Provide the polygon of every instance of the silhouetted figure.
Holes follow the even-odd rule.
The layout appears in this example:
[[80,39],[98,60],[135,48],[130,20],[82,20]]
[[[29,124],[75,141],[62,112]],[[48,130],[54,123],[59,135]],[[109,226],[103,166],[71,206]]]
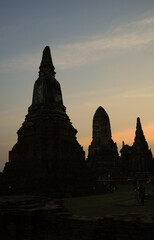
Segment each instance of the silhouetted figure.
[[140,201],[139,196],[139,188],[136,187],[134,191],[135,193],[135,197],[136,205],[139,205]]
[[140,205],[144,205],[145,196],[145,192],[143,187],[140,187],[139,189],[139,193]]

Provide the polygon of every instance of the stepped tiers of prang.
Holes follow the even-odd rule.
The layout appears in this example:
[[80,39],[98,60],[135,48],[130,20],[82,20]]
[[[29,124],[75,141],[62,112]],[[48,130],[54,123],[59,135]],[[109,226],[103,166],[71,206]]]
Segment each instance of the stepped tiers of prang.
[[86,172],[85,153],[76,138],[77,130],[73,127],[67,114],[66,113],[66,108],[63,104],[62,94],[60,84],[55,78],[55,68],[53,65],[49,46],[44,49],[40,67],[39,76],[35,83],[34,87],[32,103],[28,110],[28,113],[23,124],[17,133],[18,135],[18,140],[11,151],[9,153],[9,161],[5,166],[3,173],[4,185],[11,189],[14,192],[32,193],[37,192],[49,192],[53,195],[67,193],[76,194],[84,189],[84,184],[86,181]]
[[149,150],[148,144],[145,138],[142,128],[140,120],[140,119],[138,116],[137,120],[135,136],[134,142],[132,146],[126,145],[123,141],[123,145],[121,151],[121,160],[123,171],[124,174],[132,177],[137,177],[148,176],[154,172],[154,160],[152,157],[152,153],[150,148]]
[[111,130],[110,121],[108,115],[104,109],[100,106],[96,111],[93,118],[93,136],[91,144],[89,147],[88,154],[87,162],[88,166],[93,173],[95,175],[96,179],[102,179],[108,175],[113,177],[114,176],[119,175],[120,171],[119,164],[119,159],[117,147],[116,143],[113,142],[111,134]]

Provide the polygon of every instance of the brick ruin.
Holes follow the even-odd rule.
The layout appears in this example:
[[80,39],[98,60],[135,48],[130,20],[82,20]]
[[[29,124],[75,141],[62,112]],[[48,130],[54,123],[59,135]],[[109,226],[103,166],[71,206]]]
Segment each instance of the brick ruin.
[[151,149],[149,149],[149,147],[144,135],[141,124],[140,118],[138,116],[137,120],[135,136],[133,145],[131,146],[128,145],[123,142],[123,145],[121,151],[121,162],[123,169],[124,174],[128,176],[130,176],[134,178],[140,178],[147,177],[152,174],[153,174],[154,170],[154,158],[153,160]]
[[33,96],[32,103],[28,110],[28,113],[21,127],[17,132],[18,136],[17,142],[9,153],[9,159],[4,168],[3,174],[4,184],[7,188],[11,188],[11,192],[24,193],[44,193],[49,193],[56,196],[60,195],[75,194],[81,194],[85,186],[87,177],[85,158],[85,153],[76,138],[77,130],[73,127],[67,114],[66,113],[66,108],[63,103],[61,88],[59,83],[55,78],[55,68],[53,65],[49,46],[46,46],[43,52],[42,59],[39,69],[39,76],[34,85]]
[[91,190],[96,181],[101,180],[108,175],[113,178],[124,177],[136,177],[136,175],[142,173],[142,176],[146,174],[150,174],[154,172],[154,167],[152,155],[144,136],[139,117],[137,121],[136,136],[132,147],[124,144],[121,150],[121,157],[119,157],[116,143],[112,139],[110,120],[106,111],[100,106],[96,111],[93,118],[93,134],[92,141],[89,147],[87,160],[85,162],[85,153],[82,147],[78,142],[76,137],[77,131],[73,126],[66,112],[66,108],[63,103],[62,93],[60,85],[55,76],[55,69],[50,52],[50,48],[46,46],[43,52],[41,63],[39,69],[39,76],[34,85],[32,103],[28,110],[28,113],[21,127],[17,132],[18,136],[17,142],[9,153],[9,160],[5,165],[3,172],[0,177],[1,179],[1,188],[7,189],[13,193],[46,193],[56,197],[65,196],[74,196],[86,194]]
[[96,111],[93,118],[93,134],[92,141],[90,145],[88,150],[88,154],[87,163],[90,170],[95,176],[96,180],[102,179],[108,176],[108,175],[112,177],[116,176],[120,174],[119,161],[119,157],[116,143],[112,140],[111,128],[110,121],[109,117],[106,111],[100,106]]
[[[18,138],[17,142],[9,153],[9,160],[6,164],[3,172],[0,176],[1,184],[1,190],[12,195],[10,196],[0,196],[0,237],[4,240],[16,239],[29,240],[47,240],[51,239],[60,240],[69,239],[73,240],[84,239],[82,240],[106,239],[110,240],[123,239],[138,239],[142,240],[146,239],[153,240],[154,230],[153,224],[154,214],[141,215],[135,214],[110,215],[101,217],[93,217],[77,216],[72,214],[66,209],[59,197],[76,196],[80,196],[86,193],[89,186],[107,174],[113,177],[117,177],[122,169],[124,179],[129,176],[136,177],[137,174],[145,174],[153,173],[153,160],[151,151],[144,136],[139,117],[137,121],[136,134],[133,146],[129,146],[123,143],[121,151],[121,158],[119,157],[116,144],[112,139],[111,129],[109,117],[105,110],[101,106],[97,109],[93,119],[93,138],[89,149],[87,162],[85,159],[85,153],[76,138],[77,131],[72,125],[66,112],[66,108],[63,103],[61,88],[59,83],[55,78],[55,73],[50,51],[49,47],[45,47],[40,66],[39,76],[34,85],[33,98],[32,103],[28,110],[28,113],[21,127],[18,131]],[[54,200],[55,196],[59,200]]]

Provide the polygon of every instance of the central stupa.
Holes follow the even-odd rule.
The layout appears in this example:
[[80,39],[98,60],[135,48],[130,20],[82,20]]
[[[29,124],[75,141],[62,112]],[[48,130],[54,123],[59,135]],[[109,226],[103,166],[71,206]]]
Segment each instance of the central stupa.
[[107,176],[111,176],[114,177],[119,174],[119,168],[118,164],[119,158],[116,143],[112,140],[111,129],[110,120],[108,115],[104,108],[100,106],[96,111],[93,118],[93,137],[90,147],[89,145],[87,163],[91,171],[95,176],[98,181],[99,178],[99,180],[103,179]]
[[85,154],[82,147],[81,147],[76,138],[77,130],[73,127],[67,114],[66,113],[66,108],[63,104],[62,94],[60,84],[55,78],[55,68],[53,65],[49,46],[46,46],[43,52],[42,60],[39,69],[39,76],[35,83],[33,93],[32,103],[28,110],[28,113],[23,124],[17,133],[18,135],[18,141],[9,153],[9,161],[5,166],[3,173],[6,186],[12,189],[13,192],[30,193],[39,192],[49,192],[54,195],[64,195],[80,191],[83,185],[85,174]]

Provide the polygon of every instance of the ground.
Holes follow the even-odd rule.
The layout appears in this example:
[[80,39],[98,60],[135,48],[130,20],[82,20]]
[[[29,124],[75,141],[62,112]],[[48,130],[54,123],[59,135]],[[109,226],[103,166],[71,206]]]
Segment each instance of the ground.
[[101,217],[105,215],[109,215],[130,214],[153,214],[154,212],[154,193],[152,192],[153,186],[151,183],[150,185],[146,185],[146,195],[145,204],[144,206],[138,205],[136,205],[134,187],[131,185],[119,185],[119,187],[116,191],[102,195],[88,196],[86,197],[68,198],[65,199],[65,207],[66,207],[74,214],[82,216],[94,216]]

